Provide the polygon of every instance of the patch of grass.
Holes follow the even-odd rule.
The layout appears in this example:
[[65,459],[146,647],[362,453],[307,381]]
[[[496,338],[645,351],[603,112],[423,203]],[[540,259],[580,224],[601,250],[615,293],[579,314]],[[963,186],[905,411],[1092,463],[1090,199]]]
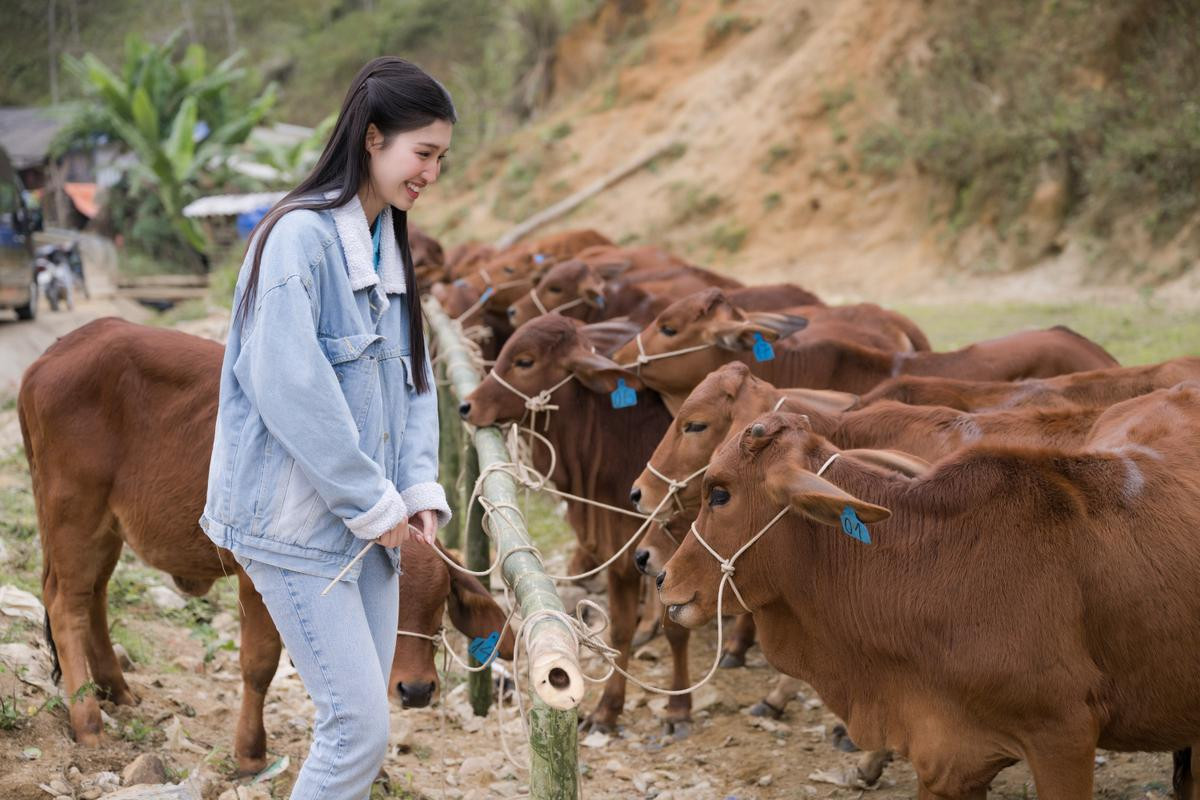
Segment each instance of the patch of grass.
[[576,539],[573,530],[558,512],[558,501],[548,494],[531,493],[520,501],[522,507],[525,511],[528,530],[533,543],[543,552],[550,553],[565,547]]
[[687,146],[682,142],[674,142],[647,163],[645,168],[653,174],[657,174],[660,168],[666,163],[675,161],[682,157],[687,151]]
[[15,394],[10,395],[4,395],[0,401],[0,411],[6,412],[16,410],[17,398]]
[[156,731],[153,725],[147,723],[139,717],[134,717],[128,722],[121,726],[120,733],[120,737],[125,740],[134,743],[142,743],[148,741]]
[[729,252],[734,253],[741,249],[748,234],[747,227],[728,222],[724,222],[719,225],[709,234],[708,241],[715,248]]
[[208,304],[206,300],[201,298],[196,298],[177,303],[171,308],[158,314],[151,320],[154,325],[165,327],[172,327],[182,322],[202,319],[208,315]]
[[1059,324],[1065,325],[1098,343],[1124,365],[1147,364],[1185,355],[1200,355],[1200,318],[1193,312],[1168,310],[1148,302],[1109,306],[1081,303],[1026,304],[1020,303],[967,303],[948,306],[900,305],[896,308],[911,317],[926,332],[936,350],[951,350],[976,341],[1032,328],[1041,328]]
[[138,664],[149,665],[155,661],[155,650],[152,644],[141,634],[128,627],[121,620],[112,624],[110,636],[113,641],[122,645],[128,654],[131,660]]
[[765,174],[770,174],[781,164],[791,161],[794,157],[796,153],[796,148],[792,145],[780,143],[770,145],[761,167],[761,171]]
[[711,193],[704,193],[701,187],[694,184],[682,183],[675,183],[670,188],[671,195],[672,219],[673,223],[684,223],[692,220],[705,218],[716,212],[721,206],[723,202],[719,195]]
[[877,123],[868,127],[860,136],[856,145],[860,166],[864,172],[890,178],[898,173],[906,158],[905,143],[901,131],[895,126]]
[[542,137],[545,142],[554,142],[565,138],[570,135],[573,129],[569,122],[563,121],[545,132]]
[[846,84],[842,86],[834,88],[825,88],[821,93],[823,111],[826,113],[834,113],[852,102],[855,98],[855,91],[852,84]]
[[782,203],[782,195],[777,192],[773,192],[763,197],[763,210],[768,213],[778,208]]
[[706,51],[716,47],[735,34],[745,34],[757,27],[758,21],[733,12],[719,12],[709,19],[705,26],[704,47]]

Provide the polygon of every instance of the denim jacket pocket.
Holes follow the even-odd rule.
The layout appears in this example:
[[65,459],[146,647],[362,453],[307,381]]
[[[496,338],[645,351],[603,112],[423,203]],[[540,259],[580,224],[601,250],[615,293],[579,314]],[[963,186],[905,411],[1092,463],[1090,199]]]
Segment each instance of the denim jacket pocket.
[[273,526],[274,538],[294,543],[305,543],[315,520],[319,513],[328,511],[312,484],[297,463],[289,458],[282,489],[276,520]]
[[372,334],[355,334],[345,337],[319,337],[319,341],[334,371],[359,432],[364,430],[371,407],[379,402],[380,384],[379,367],[373,345],[384,337]]

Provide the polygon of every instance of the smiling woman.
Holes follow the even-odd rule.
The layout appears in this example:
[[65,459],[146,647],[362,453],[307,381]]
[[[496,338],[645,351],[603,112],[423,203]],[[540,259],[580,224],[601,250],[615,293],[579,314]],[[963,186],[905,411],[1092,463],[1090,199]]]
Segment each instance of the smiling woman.
[[429,546],[450,514],[438,474],[438,421],[405,214],[438,178],[457,116],[445,87],[408,60],[389,57],[372,60],[353,80],[332,133],[313,172],[266,215],[252,233],[235,292],[236,319],[223,358],[217,420],[202,527],[215,544],[232,552],[263,600],[317,709],[312,745],[292,791],[292,799],[365,797],[385,757],[388,737],[388,680],[395,643],[400,545]]

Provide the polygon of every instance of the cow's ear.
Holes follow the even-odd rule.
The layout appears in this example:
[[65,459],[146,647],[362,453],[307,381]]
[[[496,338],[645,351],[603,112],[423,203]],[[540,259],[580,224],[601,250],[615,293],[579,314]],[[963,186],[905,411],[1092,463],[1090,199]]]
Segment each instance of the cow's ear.
[[644,385],[635,373],[622,367],[612,360],[583,348],[576,348],[567,358],[566,367],[575,374],[580,383],[590,390],[599,393],[606,394],[618,389],[618,380],[623,380],[626,386],[636,390],[642,389]]
[[807,318],[791,315],[766,312],[756,312],[748,315],[746,320],[733,319],[713,321],[707,328],[711,342],[721,348],[738,351],[753,349],[760,338],[768,342],[774,342],[806,327],[808,323]]
[[802,470],[787,470],[788,474],[782,482],[768,480],[768,484],[775,483],[774,489],[783,496],[778,499],[788,504],[792,511],[822,524],[839,527],[844,510],[849,506],[863,523],[881,522],[892,515],[888,509],[859,499],[811,472]]
[[883,449],[852,449],[843,452],[843,456],[848,456],[867,463],[913,478],[920,478],[926,476],[932,469],[931,463],[917,456],[897,450]]
[[604,290],[604,282],[590,275],[580,282],[578,295],[586,305],[599,309],[604,309],[605,305]]
[[600,279],[607,281],[614,280],[633,267],[632,261],[625,259],[617,259],[613,260],[590,264],[590,269],[596,273]]
[[840,414],[853,408],[858,404],[860,398],[855,394],[833,390],[826,390],[795,388],[781,390],[787,398],[796,400],[814,410],[820,412],[833,415]]

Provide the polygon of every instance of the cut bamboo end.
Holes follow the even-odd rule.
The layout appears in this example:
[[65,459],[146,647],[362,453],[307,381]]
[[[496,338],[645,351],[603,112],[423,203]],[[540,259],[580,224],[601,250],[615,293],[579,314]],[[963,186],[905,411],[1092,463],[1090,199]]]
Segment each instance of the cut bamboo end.
[[586,689],[584,678],[577,662],[574,640],[562,623],[556,621],[550,624],[539,625],[536,637],[531,637],[529,657],[530,678],[533,690],[546,705],[552,708],[565,711],[577,708],[583,699]]

